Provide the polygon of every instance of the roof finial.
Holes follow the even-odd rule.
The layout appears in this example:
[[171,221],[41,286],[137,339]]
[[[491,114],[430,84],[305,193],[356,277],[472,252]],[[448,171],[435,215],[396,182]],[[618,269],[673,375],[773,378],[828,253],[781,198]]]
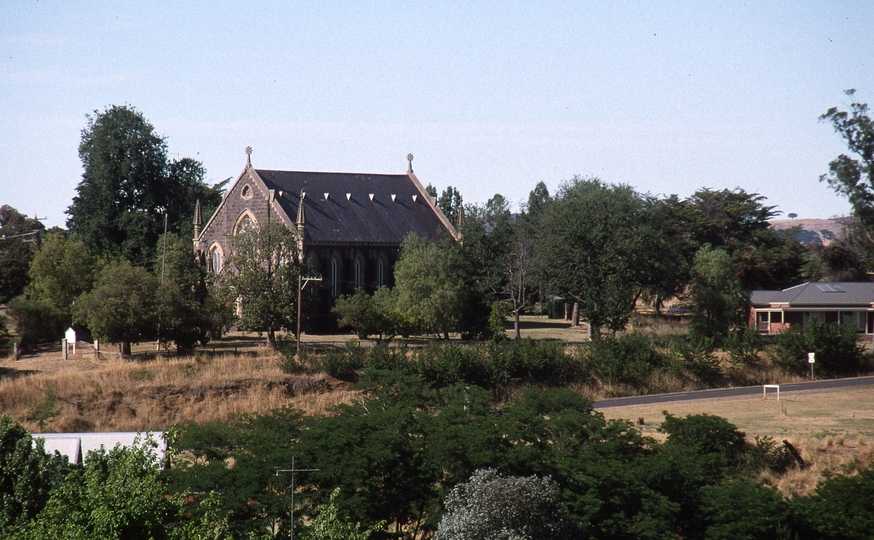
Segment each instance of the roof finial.
[[412,161],[414,157],[412,153],[408,153],[407,158],[409,164],[408,165],[408,174],[411,174],[413,171],[412,165]]
[[251,167],[251,160],[252,148],[251,146],[247,146],[245,150],[245,152],[247,155],[247,166]]
[[307,194],[301,190],[300,194],[299,205],[297,219],[296,223],[299,228],[303,228],[306,222],[304,200]]

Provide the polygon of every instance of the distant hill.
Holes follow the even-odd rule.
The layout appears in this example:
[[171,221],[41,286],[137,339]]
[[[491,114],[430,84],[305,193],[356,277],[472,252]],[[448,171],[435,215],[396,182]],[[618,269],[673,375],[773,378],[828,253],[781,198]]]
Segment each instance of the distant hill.
[[799,227],[802,229],[796,234],[796,238],[803,244],[813,243],[823,245],[827,245],[837,238],[842,237],[845,233],[845,227],[855,218],[849,217],[841,217],[843,218],[821,219],[789,219],[773,220],[769,222],[774,229],[783,231],[795,227]]

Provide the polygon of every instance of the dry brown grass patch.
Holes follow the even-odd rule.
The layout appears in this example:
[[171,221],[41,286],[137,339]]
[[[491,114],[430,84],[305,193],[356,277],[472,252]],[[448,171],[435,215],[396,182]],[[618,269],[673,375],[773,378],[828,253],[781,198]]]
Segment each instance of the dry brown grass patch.
[[12,416],[34,431],[39,430],[38,421],[28,420],[29,412],[44,400],[49,387],[57,396],[57,415],[47,420],[45,431],[122,431],[163,430],[176,423],[188,421],[203,422],[227,421],[243,413],[265,413],[273,409],[290,406],[312,415],[324,414],[334,405],[350,402],[354,397],[347,384],[322,374],[285,374],[279,367],[278,358],[273,356],[228,355],[205,360],[194,358],[146,361],[103,361],[84,370],[29,374],[0,380],[0,411]]

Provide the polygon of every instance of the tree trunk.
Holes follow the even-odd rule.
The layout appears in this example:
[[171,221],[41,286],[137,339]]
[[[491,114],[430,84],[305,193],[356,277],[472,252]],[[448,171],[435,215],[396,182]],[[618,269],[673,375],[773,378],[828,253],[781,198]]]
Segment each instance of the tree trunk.
[[275,351],[276,347],[275,330],[272,328],[268,328],[266,334],[267,332],[267,347]]
[[514,312],[514,327],[515,339],[521,339],[520,326],[520,309],[517,308]]
[[119,345],[120,353],[123,355],[121,356],[130,357],[132,353],[131,350],[131,342],[129,341],[124,341]]
[[579,327],[579,303],[574,301],[573,308],[571,319],[571,327]]

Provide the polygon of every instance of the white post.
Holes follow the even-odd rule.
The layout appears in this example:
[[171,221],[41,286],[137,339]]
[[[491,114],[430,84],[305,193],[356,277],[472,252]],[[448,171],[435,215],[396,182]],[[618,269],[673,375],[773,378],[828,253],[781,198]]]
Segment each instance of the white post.
[[65,338],[61,340],[62,350],[62,359],[67,361],[68,357],[68,343],[66,338]]

